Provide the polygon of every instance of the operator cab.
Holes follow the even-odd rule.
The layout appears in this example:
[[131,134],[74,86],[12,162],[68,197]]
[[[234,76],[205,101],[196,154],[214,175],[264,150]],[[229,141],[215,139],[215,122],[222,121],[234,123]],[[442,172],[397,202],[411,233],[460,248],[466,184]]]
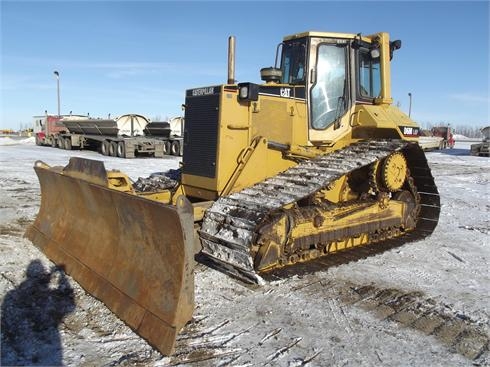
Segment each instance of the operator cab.
[[[394,50],[400,48],[402,42],[396,41],[389,43],[387,34],[382,33],[371,36],[316,32],[308,32],[286,37],[278,46],[276,54],[276,67],[261,69],[261,78],[267,82],[293,86],[305,86],[305,97],[307,105],[310,141],[334,140],[341,132],[336,130],[348,130],[348,120],[356,104],[374,104],[391,103],[389,84],[389,61]],[[389,60],[385,50],[385,46],[389,46]],[[278,67],[278,55],[280,55],[280,66]]]

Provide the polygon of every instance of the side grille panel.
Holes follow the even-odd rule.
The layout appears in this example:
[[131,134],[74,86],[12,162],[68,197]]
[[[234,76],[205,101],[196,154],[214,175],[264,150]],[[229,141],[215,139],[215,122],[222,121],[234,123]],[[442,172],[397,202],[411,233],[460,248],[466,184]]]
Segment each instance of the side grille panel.
[[184,138],[183,173],[193,175],[211,178],[215,178],[216,174],[216,165],[218,130],[219,108],[219,94],[210,94],[212,95],[187,96],[186,99]]

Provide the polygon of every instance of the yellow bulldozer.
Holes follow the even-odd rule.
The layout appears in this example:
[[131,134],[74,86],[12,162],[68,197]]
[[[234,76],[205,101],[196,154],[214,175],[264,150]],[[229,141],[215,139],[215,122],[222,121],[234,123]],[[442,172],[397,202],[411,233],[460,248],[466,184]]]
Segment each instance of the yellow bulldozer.
[[440,199],[424,153],[417,143],[419,127],[392,104],[390,88],[390,62],[401,41],[390,41],[387,32],[369,35],[317,32],[306,32],[285,37],[277,47],[275,66],[261,69],[262,83],[236,83],[234,69],[235,39],[229,38],[228,83],[187,90],[185,100],[184,152],[180,171],[134,183],[122,172],[105,169],[103,162],[73,157],[66,167],[51,167],[39,161],[34,164],[41,188],[41,204],[38,216],[25,235],[56,263],[61,265],[89,292],[101,300],[117,315],[163,354],[172,354],[177,333],[192,317],[194,306],[194,261],[197,254],[215,268],[245,281],[261,283],[265,274],[344,250],[355,251],[361,246],[374,246],[395,239],[400,243],[421,239],[431,234],[439,221]]

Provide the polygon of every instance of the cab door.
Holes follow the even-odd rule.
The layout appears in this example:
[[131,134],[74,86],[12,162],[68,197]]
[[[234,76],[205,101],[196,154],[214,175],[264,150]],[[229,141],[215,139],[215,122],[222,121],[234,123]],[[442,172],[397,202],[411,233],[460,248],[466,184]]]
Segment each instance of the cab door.
[[309,140],[313,143],[333,143],[349,131],[349,119],[352,102],[350,95],[351,85],[350,71],[351,66],[349,61],[350,49],[348,40],[321,38],[312,38],[310,45],[310,77],[308,82],[309,98]]

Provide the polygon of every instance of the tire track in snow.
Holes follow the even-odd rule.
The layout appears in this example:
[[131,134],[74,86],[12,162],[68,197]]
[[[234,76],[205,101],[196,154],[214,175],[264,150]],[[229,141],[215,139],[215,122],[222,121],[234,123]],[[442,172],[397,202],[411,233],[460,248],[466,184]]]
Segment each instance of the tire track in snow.
[[489,334],[489,320],[475,320],[470,316],[456,310],[450,306],[427,297],[421,292],[406,292],[396,289],[382,289],[373,285],[361,286],[351,285],[342,289],[343,294],[341,299],[347,304],[375,313],[380,320],[396,322],[404,326],[434,337],[447,346],[450,350],[478,363],[480,360],[488,362],[488,355],[490,339]]

